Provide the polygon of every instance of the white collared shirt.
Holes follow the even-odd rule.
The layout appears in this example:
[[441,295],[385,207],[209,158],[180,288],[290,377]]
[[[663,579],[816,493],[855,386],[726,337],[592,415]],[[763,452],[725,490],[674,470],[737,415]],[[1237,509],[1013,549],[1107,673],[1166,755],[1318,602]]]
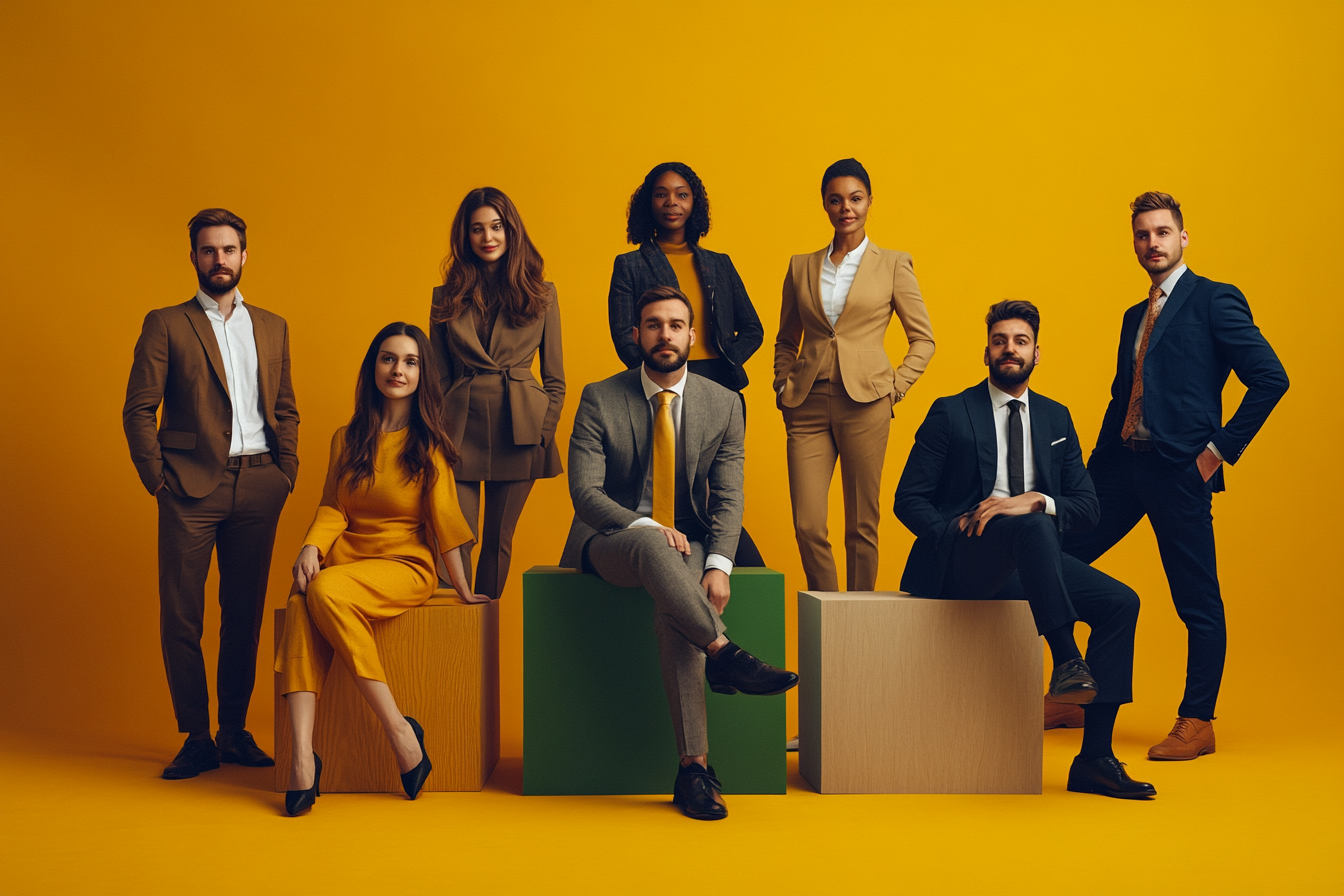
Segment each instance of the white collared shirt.
[[260,410],[258,357],[252,321],[240,292],[236,291],[233,312],[226,322],[217,301],[198,289],[196,298],[210,321],[223,362],[232,412],[230,456],[261,454],[270,450],[266,437],[264,420]]
[[865,236],[864,240],[853,250],[845,255],[838,266],[832,263],[831,256],[834,250],[834,239],[828,247],[823,257],[820,279],[821,298],[823,310],[833,328],[844,309],[849,292],[863,256],[869,244],[869,239]]
[[[653,471],[651,462],[641,499],[636,511],[641,517],[631,523],[627,528],[659,526],[659,522],[651,518],[653,502]],[[680,381],[667,388],[676,394],[670,405],[676,444],[681,446],[682,416],[682,399],[688,378],[687,368],[683,366]],[[657,404],[654,397],[665,389],[651,380],[642,364],[640,370],[642,385],[652,422]],[[735,564],[725,556],[717,553],[709,553],[705,560],[705,569],[719,569],[730,575]],[[661,524],[670,527],[675,527],[675,520]]]
[[[997,461],[995,481],[992,496],[999,497],[1010,497],[1008,462],[1008,435],[1009,419],[1014,410],[1007,404],[1015,398],[998,388],[991,381],[988,385],[991,401],[993,405],[997,447]],[[1031,434],[1029,388],[1017,399],[1024,404],[1019,411],[1022,423],[1024,471],[1024,492],[1036,491],[1036,472]],[[1051,496],[1045,495],[1045,514],[1056,515],[1055,502]]]

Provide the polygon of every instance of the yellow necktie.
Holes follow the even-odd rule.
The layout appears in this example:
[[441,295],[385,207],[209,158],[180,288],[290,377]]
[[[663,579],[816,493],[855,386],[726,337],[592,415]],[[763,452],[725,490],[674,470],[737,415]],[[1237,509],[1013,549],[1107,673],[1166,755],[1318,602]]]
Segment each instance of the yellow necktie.
[[653,458],[652,462],[653,492],[652,518],[661,525],[675,527],[675,479],[676,441],[671,404],[677,393],[666,389],[655,396],[658,402],[654,417]]

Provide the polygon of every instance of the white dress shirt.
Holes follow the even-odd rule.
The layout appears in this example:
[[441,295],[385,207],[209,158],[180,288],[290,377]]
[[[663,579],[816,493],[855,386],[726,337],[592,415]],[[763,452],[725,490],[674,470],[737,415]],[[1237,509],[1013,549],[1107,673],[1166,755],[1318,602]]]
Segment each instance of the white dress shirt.
[[823,310],[831,324],[834,327],[845,306],[847,297],[863,256],[869,244],[867,236],[854,250],[845,255],[838,266],[832,263],[831,256],[834,250],[834,241],[829,245],[823,258],[820,279],[821,298]]
[[[1008,433],[1009,419],[1014,410],[1007,405],[1014,397],[996,387],[991,380],[989,384],[990,397],[993,404],[997,446],[997,463],[995,480],[992,497],[1010,497],[1008,462]],[[1029,388],[1017,399],[1024,404],[1019,411],[1022,423],[1024,470],[1024,493],[1036,491],[1036,474],[1031,433]],[[1055,502],[1051,496],[1045,494],[1045,513],[1052,515],[1056,514]]]
[[217,344],[223,360],[232,413],[230,456],[253,455],[269,451],[265,430],[265,423],[260,410],[258,359],[252,322],[240,292],[236,291],[233,311],[227,322],[216,301],[199,289],[195,297],[211,322]]
[[[659,522],[651,518],[653,502],[653,471],[651,462],[646,478],[643,492],[636,512],[640,514],[640,518],[631,523],[627,528],[659,526]],[[676,394],[671,403],[671,409],[676,445],[681,446],[682,418],[682,398],[687,381],[687,369],[683,365],[681,377],[678,382],[667,388]],[[641,365],[641,381],[652,421],[657,405],[655,398],[664,388],[651,380],[645,368]],[[709,553],[705,560],[705,569],[719,569],[730,575],[735,564],[725,556],[717,553]],[[661,524],[670,527],[675,527],[675,520]]]

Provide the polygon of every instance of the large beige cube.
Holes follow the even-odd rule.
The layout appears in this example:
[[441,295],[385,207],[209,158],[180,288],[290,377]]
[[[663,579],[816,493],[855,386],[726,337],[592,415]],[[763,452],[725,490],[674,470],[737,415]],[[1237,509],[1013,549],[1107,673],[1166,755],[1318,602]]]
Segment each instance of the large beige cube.
[[1042,650],[1028,604],[1023,601],[958,601],[918,599],[898,592],[799,592],[799,763],[802,776],[821,793],[1041,793],[1042,780],[1041,680]]
[[[373,625],[374,637],[389,686],[400,710],[421,723],[433,769],[423,789],[429,791],[480,791],[493,771],[499,756],[498,603],[464,604],[451,589],[441,589],[424,605]],[[403,792],[396,760],[380,724],[356,687],[348,667],[336,657],[318,700],[313,748],[323,760],[322,792]],[[276,791],[288,790],[292,742],[286,699],[279,694],[279,675],[275,675]],[[275,637],[278,647],[287,611],[279,609],[275,617]]]

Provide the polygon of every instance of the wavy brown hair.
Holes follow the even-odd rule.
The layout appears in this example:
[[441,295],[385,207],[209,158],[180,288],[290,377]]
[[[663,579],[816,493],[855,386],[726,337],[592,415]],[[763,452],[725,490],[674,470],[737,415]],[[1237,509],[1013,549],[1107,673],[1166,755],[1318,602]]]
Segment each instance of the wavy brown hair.
[[381,329],[371,342],[361,365],[355,392],[355,410],[349,422],[338,462],[338,479],[345,480],[351,490],[360,486],[371,487],[376,472],[374,464],[377,454],[384,399],[376,380],[377,357],[385,340],[392,336],[405,335],[415,340],[419,357],[420,381],[411,405],[409,432],[398,461],[408,482],[419,482],[423,492],[428,492],[438,476],[431,458],[434,452],[439,452],[449,466],[455,464],[459,456],[445,428],[442,395],[429,381],[434,366],[429,338],[419,327],[403,322],[394,322]]
[[[483,316],[497,302],[513,327],[520,327],[545,314],[552,293],[543,280],[543,259],[530,239],[516,207],[502,191],[491,186],[471,190],[460,204],[452,224],[450,253],[443,262],[444,287],[431,308],[430,323],[439,324],[454,320],[472,305]],[[471,247],[470,238],[471,217],[479,208],[490,207],[499,214],[505,228],[506,248],[503,262],[492,276]]]

